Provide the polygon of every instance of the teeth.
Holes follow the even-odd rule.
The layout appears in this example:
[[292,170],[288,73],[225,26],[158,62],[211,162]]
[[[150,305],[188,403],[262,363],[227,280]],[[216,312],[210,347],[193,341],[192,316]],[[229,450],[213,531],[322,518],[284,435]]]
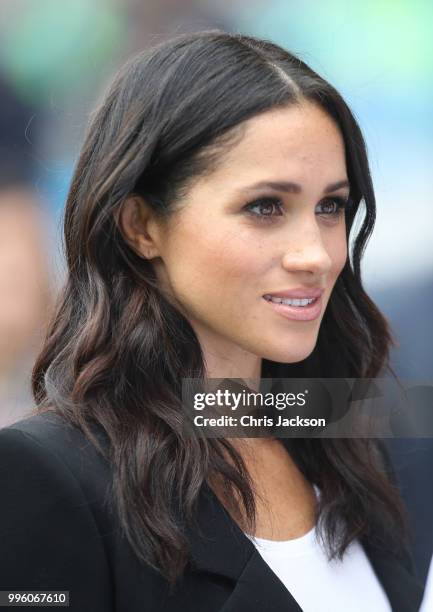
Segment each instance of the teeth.
[[300,306],[302,307],[311,304],[315,298],[288,299],[284,298],[275,297],[267,295],[264,295],[265,299],[277,303],[281,303],[292,306]]

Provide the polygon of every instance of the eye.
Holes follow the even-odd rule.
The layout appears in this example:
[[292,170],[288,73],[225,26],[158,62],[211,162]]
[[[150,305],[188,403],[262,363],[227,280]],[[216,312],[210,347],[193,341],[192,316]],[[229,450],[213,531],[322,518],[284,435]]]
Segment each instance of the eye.
[[283,205],[280,199],[273,197],[263,197],[247,204],[245,207],[246,212],[250,215],[262,221],[272,221],[274,217],[283,215],[282,209]]
[[[276,197],[268,196],[260,198],[249,203],[244,208],[247,214],[260,221],[267,222],[271,222],[275,221],[275,217],[279,217],[284,214],[282,201]],[[334,197],[326,198],[319,203],[316,208],[316,214],[324,217],[328,219],[337,219],[350,202],[350,198],[346,199],[336,196]]]
[[336,217],[342,213],[346,207],[349,201],[339,197],[334,197],[330,198],[323,199],[318,205],[319,211],[316,207],[316,214],[323,215],[329,217]]

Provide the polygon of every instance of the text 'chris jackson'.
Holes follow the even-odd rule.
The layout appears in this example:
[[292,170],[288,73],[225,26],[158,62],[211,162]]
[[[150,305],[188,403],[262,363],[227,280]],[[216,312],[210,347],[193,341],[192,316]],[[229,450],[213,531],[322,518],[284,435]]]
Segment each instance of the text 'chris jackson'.
[[259,417],[255,417],[251,415],[245,415],[239,418],[238,417],[223,415],[219,417],[206,417],[203,415],[196,415],[194,418],[194,425],[201,427],[236,427],[239,425],[243,427],[326,427],[326,419],[322,418],[303,418],[299,416],[286,418],[279,414],[277,418],[267,416]]

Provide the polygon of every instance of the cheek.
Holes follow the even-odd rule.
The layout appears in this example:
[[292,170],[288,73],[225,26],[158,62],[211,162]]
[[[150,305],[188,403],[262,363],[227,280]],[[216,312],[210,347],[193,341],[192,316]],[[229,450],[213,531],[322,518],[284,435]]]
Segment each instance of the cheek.
[[346,262],[348,253],[347,250],[347,241],[345,232],[340,231],[337,235],[335,235],[328,240],[327,251],[332,262],[331,273],[334,279],[336,279],[342,271]]
[[[205,231],[188,232],[179,237],[174,245],[168,265],[168,273],[172,289],[177,298],[190,309],[220,310],[230,308],[237,312],[240,302],[251,299],[247,292],[251,285],[251,279],[258,279],[267,266],[260,254],[260,249],[255,248],[240,232],[229,231],[213,230],[208,225]],[[235,300],[227,300],[227,295],[234,296]]]

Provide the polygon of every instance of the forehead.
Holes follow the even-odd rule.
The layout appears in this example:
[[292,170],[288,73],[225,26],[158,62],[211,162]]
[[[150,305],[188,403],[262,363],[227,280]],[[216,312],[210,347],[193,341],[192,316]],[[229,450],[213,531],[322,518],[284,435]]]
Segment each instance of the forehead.
[[331,117],[319,107],[310,103],[304,103],[293,106],[270,110],[245,122],[235,144],[222,153],[215,170],[209,177],[213,181],[232,179],[235,183],[241,176],[243,181],[250,175],[257,181],[261,176],[265,179],[272,175],[277,177],[303,180],[313,172],[315,177],[328,182],[344,177],[346,169],[344,143],[340,129]]

